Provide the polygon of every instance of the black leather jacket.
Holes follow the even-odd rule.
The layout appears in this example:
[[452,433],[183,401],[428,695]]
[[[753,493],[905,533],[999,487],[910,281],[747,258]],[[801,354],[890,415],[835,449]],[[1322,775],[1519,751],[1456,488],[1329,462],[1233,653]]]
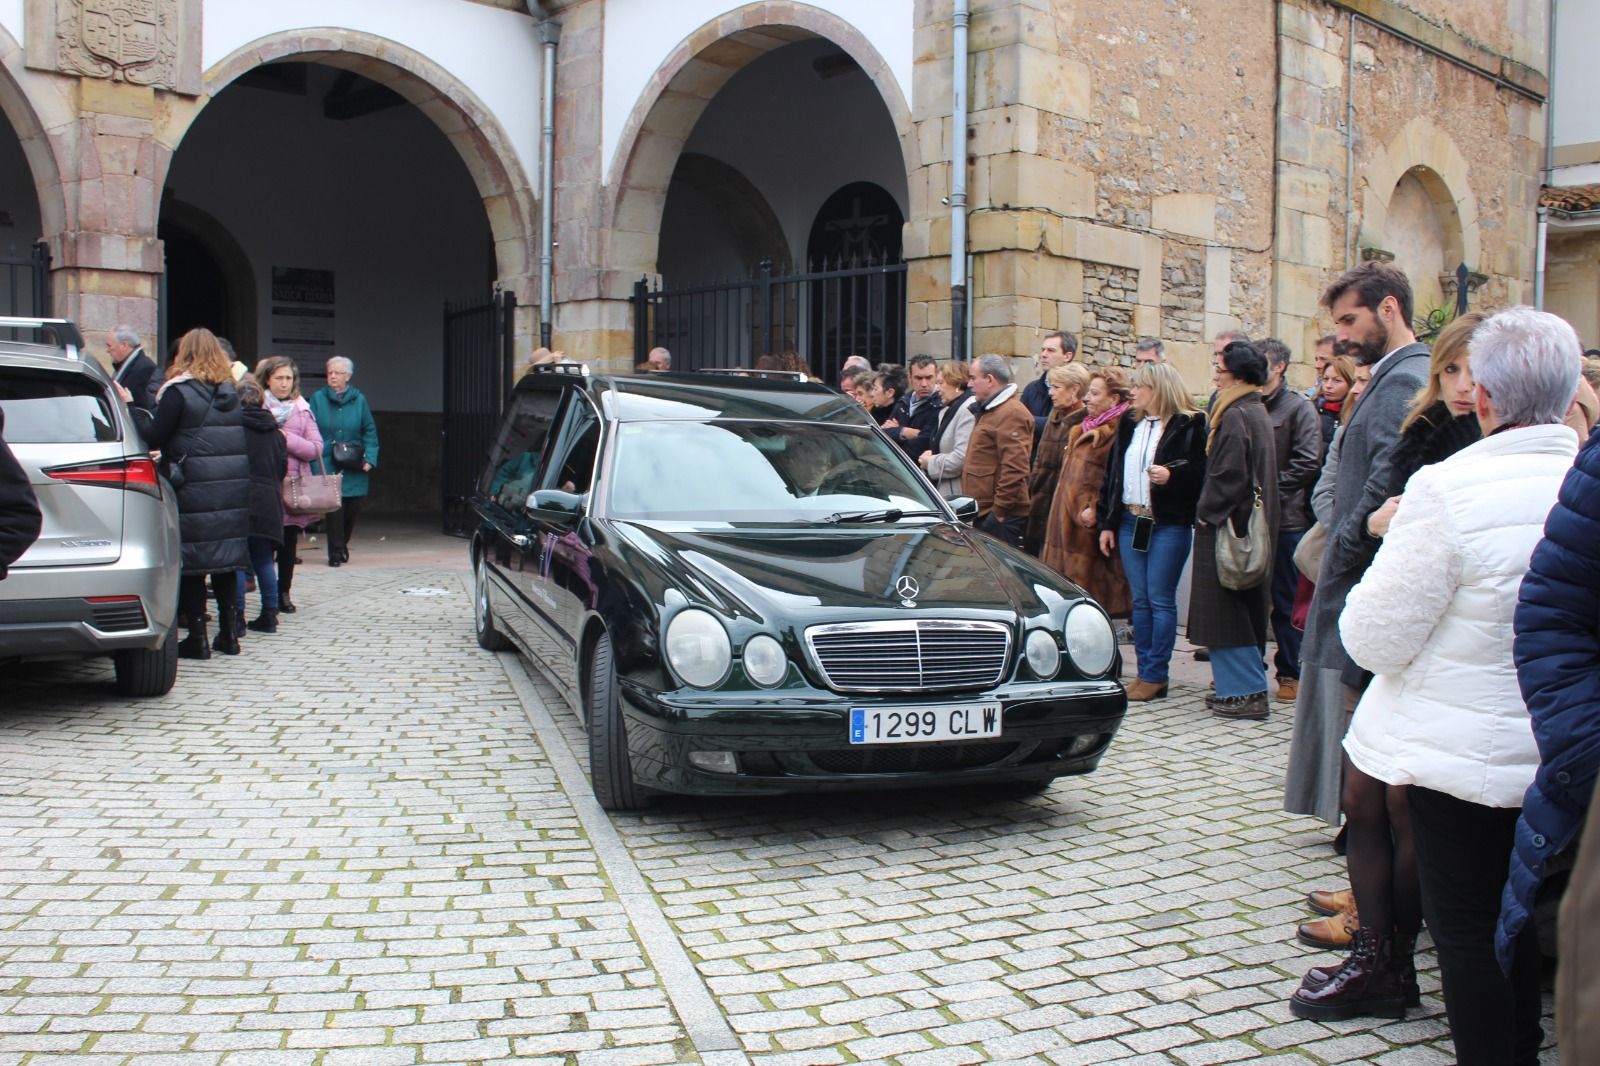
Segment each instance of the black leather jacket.
[[[1151,487],[1152,512],[1157,524],[1194,525],[1196,505],[1205,475],[1207,426],[1204,413],[1178,414],[1169,419],[1156,446],[1152,464],[1163,465],[1182,459],[1184,463],[1171,471],[1172,477],[1166,485]],[[1141,417],[1131,410],[1121,418],[1109,455],[1097,513],[1097,525],[1100,530],[1118,530],[1123,516],[1123,473],[1125,457]]]

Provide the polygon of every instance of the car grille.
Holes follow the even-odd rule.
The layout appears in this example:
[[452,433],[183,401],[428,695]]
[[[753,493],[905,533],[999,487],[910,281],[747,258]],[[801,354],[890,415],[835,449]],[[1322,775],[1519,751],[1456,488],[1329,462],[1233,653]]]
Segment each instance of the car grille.
[[1018,749],[1016,742],[927,746],[911,745],[893,745],[809,752],[807,756],[816,768],[827,773],[850,774],[898,773],[969,769],[989,766],[1004,760]]
[[146,615],[141,604],[136,601],[97,605],[93,608],[91,625],[103,632],[120,632],[144,629],[148,625]]
[[830,689],[841,692],[921,691],[987,688],[1001,681],[1008,659],[1011,635],[1009,627],[993,622],[923,619],[852,623],[812,627],[806,631],[806,642]]

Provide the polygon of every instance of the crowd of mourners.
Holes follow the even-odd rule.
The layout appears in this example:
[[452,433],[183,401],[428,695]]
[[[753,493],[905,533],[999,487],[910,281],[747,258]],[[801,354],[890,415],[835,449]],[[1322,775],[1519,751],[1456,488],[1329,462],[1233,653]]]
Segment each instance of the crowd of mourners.
[[[977,501],[976,526],[1035,556],[1091,593],[1113,618],[1129,618],[1136,670],[1127,697],[1144,702],[1167,696],[1184,574],[1188,572],[1187,638],[1211,667],[1210,715],[1233,722],[1267,720],[1275,700],[1296,708],[1284,807],[1343,826],[1333,844],[1347,859],[1351,887],[1313,892],[1307,904],[1325,916],[1296,930],[1303,943],[1347,953],[1339,963],[1310,969],[1288,1005],[1301,1018],[1401,1017],[1421,1001],[1413,955],[1424,924],[1437,947],[1446,1009],[1461,1064],[1534,1064],[1540,1043],[1540,947],[1530,919],[1545,876],[1570,862],[1600,766],[1600,441],[1600,363],[1561,318],[1525,307],[1459,315],[1425,346],[1414,334],[1411,285],[1398,268],[1373,262],[1338,277],[1321,300],[1335,328],[1315,346],[1313,387],[1300,393],[1286,383],[1293,352],[1282,342],[1227,331],[1214,339],[1210,396],[1193,397],[1155,339],[1138,342],[1134,367],[1083,364],[1071,333],[1048,333],[1038,356],[1039,379],[1019,388],[1006,359],[984,354],[968,365],[916,356],[907,368],[846,363],[840,383],[925,471],[943,495]],[[1600,842],[1588,848],[1592,897],[1600,897]],[[1571,982],[1584,980],[1576,947],[1562,958]],[[1563,1044],[1585,1039],[1572,1009]]]
[[[308,397],[302,396],[299,364],[287,356],[269,356],[250,369],[237,359],[231,344],[203,327],[190,330],[177,341],[164,371],[144,352],[135,330],[119,326],[106,338],[117,387],[145,443],[159,456],[162,474],[174,488],[179,518],[182,575],[179,584],[179,618],[187,633],[177,644],[180,658],[207,659],[215,652],[237,656],[246,632],[275,634],[282,615],[297,612],[291,593],[302,533],[313,527],[324,533],[329,567],[349,561],[349,544],[378,459],[378,434],[371,408],[362,392],[351,384],[355,365],[339,355],[325,362],[326,385]],[[326,510],[298,510],[286,505],[285,482],[338,477],[338,505]],[[257,616],[248,620],[247,595],[252,589],[260,596]],[[215,614],[207,609],[207,586],[215,602]],[[217,634],[209,637],[208,622],[214,618]]]

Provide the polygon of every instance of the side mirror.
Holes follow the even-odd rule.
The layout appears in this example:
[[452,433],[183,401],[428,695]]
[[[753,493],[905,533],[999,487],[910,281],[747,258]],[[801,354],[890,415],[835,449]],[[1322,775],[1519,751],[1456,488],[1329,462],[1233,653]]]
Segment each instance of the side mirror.
[[978,515],[978,504],[973,498],[962,496],[948,500],[958,519],[968,522]]
[[586,496],[556,489],[542,489],[534,492],[528,497],[525,506],[527,510],[533,517],[566,527],[572,526],[585,514]]

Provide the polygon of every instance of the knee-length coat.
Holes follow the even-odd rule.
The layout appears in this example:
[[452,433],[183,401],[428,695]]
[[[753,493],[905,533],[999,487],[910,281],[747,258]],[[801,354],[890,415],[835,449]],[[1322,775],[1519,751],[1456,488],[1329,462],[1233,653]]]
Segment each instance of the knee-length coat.
[[1262,516],[1268,523],[1268,544],[1276,544],[1279,516],[1275,438],[1271,422],[1259,392],[1244,395],[1218,413],[1206,463],[1206,474],[1197,506],[1192,571],[1192,582],[1187,637],[1193,644],[1222,648],[1264,644],[1269,634],[1271,567],[1258,587],[1236,592],[1225,588],[1218,579],[1215,560],[1217,529],[1224,521],[1233,521],[1235,532],[1242,533],[1259,487],[1263,504]]
[[1114,618],[1131,614],[1131,596],[1119,556],[1114,552],[1109,559],[1100,552],[1097,521],[1093,513],[1087,526],[1081,519],[1085,507],[1097,513],[1106,464],[1118,429],[1117,419],[1084,432],[1081,423],[1071,427],[1046,529],[1042,561],[1078,584]]

